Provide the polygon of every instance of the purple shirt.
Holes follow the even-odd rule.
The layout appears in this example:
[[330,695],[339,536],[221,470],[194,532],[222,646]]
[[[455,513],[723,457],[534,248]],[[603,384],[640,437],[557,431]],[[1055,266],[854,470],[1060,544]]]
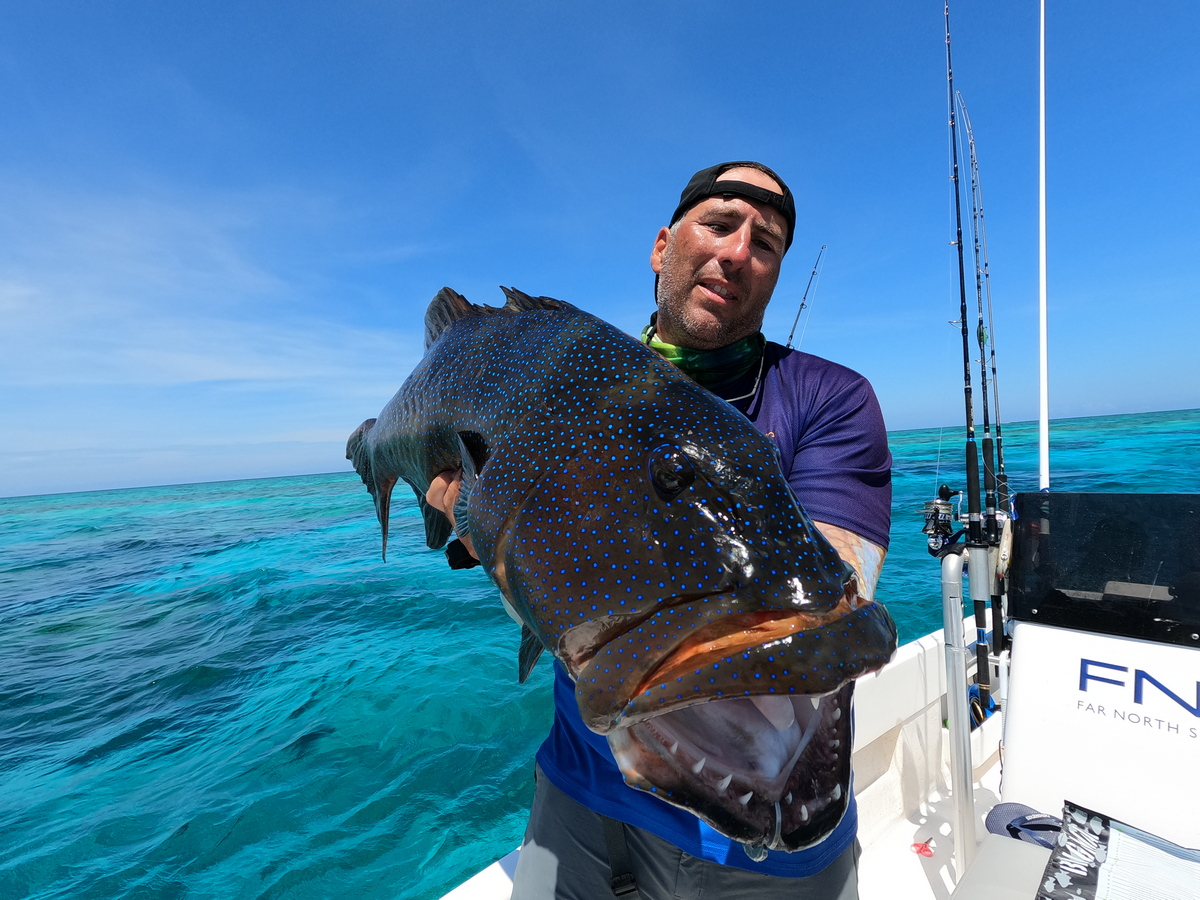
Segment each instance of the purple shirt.
[[[860,375],[842,365],[767,342],[759,386],[753,397],[732,401],[762,432],[773,438],[780,451],[782,471],[811,518],[844,528],[886,548],[888,541],[891,502],[890,457],[882,415],[870,384]],[[745,854],[741,844],[722,835],[690,813],[666,803],[645,792],[626,787],[604,737],[585,728],[579,715],[572,681],[555,662],[555,720],[550,734],[537,753],[537,762],[553,784],[581,804],[604,815],[644,829],[672,843],[691,856],[765,874],[790,877],[810,876],[823,870],[853,843],[857,829],[857,808],[853,796],[841,822],[828,838],[811,848],[797,852],[769,851],[766,859],[756,864]],[[757,366],[745,376],[715,392],[726,397],[740,397],[753,391],[760,371]]]

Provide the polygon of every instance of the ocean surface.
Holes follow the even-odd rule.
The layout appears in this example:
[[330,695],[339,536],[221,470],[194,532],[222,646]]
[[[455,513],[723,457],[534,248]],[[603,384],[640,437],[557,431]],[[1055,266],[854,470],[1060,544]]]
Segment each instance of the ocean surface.
[[[397,491],[388,562],[382,561],[370,498],[352,473],[19,498],[0,502],[0,898],[435,898],[519,843],[532,790],[532,758],[550,723],[550,667],[544,659],[525,686],[516,684],[517,629],[501,609],[497,593],[480,571],[450,572],[441,553],[426,550],[416,504]],[[1200,492],[1200,410],[1057,421],[1052,427],[1053,485],[1058,490]],[[892,433],[895,474],[892,544],[879,589],[907,642],[940,626],[938,565],[925,551],[920,508],[942,482],[962,487],[962,429]],[[1004,428],[1008,472],[1013,490],[1036,490],[1036,435],[1031,423]]]

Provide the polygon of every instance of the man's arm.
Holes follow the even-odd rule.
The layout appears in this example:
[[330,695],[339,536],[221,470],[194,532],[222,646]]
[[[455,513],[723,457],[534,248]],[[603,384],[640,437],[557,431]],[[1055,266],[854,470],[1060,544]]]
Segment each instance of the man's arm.
[[844,528],[824,522],[814,521],[814,525],[836,550],[843,561],[852,566],[859,575],[859,596],[866,600],[872,600],[886,553],[884,548]]

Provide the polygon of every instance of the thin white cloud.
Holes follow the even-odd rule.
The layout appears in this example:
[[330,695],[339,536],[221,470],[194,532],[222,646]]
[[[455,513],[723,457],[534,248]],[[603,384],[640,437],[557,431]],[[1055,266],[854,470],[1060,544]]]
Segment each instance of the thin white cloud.
[[[0,321],[0,382],[11,386],[89,384],[164,385],[217,380],[304,382],[361,378],[376,359],[386,359],[389,371],[406,370],[420,355],[419,327],[402,333],[363,328],[306,313],[314,304],[302,272],[289,279],[255,247],[261,232],[287,221],[294,232],[297,217],[329,218],[321,200],[283,193],[199,198],[166,198],[151,196],[68,196],[59,192],[0,183]],[[420,253],[420,249],[388,248],[386,254]],[[302,256],[302,248],[279,256]]]
[[[395,316],[392,327],[359,324],[367,320],[329,271],[356,265],[320,242],[323,230],[339,213],[331,201],[285,192],[192,196],[150,189],[134,195],[76,195],[0,179],[0,496],[140,484],[182,482],[344,469],[344,440],[359,422],[376,413],[424,352],[421,310]],[[392,259],[419,255],[423,248],[392,244],[379,251],[355,246],[355,254],[377,252]]]

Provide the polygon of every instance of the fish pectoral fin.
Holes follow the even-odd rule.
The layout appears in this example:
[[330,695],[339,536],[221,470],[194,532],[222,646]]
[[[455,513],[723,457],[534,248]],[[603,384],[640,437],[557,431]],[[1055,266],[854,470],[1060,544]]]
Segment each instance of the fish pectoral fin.
[[488,460],[490,451],[484,437],[475,431],[461,431],[457,433],[459,441],[464,480],[469,476],[473,482]]
[[525,682],[544,649],[543,645],[531,629],[526,625],[522,624],[521,641],[519,652],[519,668],[518,677],[521,684]]
[[488,450],[485,440],[476,432],[465,431],[457,433],[460,453],[461,471],[460,489],[454,507],[455,530],[460,537],[467,536],[470,532],[471,518],[469,508],[471,497],[478,481],[480,472],[487,460]]
[[441,511],[429,505],[425,500],[425,496],[414,487],[413,489],[419,504],[424,522],[427,546],[431,549],[438,549],[444,546],[454,531],[448,517]]
[[480,565],[480,561],[469,552],[461,540],[456,539],[448,544],[446,550],[447,560],[450,568],[456,570],[473,568]]

